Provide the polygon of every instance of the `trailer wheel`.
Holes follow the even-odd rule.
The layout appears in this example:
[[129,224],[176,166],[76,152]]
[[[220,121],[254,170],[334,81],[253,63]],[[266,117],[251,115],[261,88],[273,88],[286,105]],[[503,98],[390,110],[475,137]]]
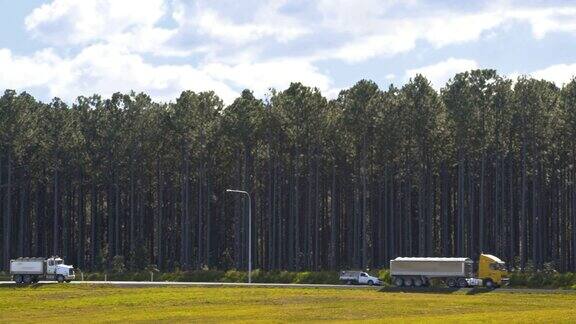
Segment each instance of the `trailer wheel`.
[[15,275],[14,278],[14,282],[17,284],[21,284],[23,281],[22,275]]
[[413,279],[411,278],[408,278],[404,279],[404,285],[407,287],[411,287],[413,284]]
[[414,281],[414,286],[417,287],[422,287],[423,285],[423,280],[420,278],[415,278]]
[[404,283],[404,280],[400,277],[396,277],[394,280],[394,285],[397,287],[402,287]]
[[465,278],[459,278],[458,281],[458,286],[461,288],[466,288],[468,285],[468,283]]
[[353,281],[351,280],[349,280],[345,283],[348,285],[352,285],[353,283]]
[[58,283],[63,283],[64,281],[64,277],[62,275],[58,275],[57,278]]
[[24,275],[23,278],[23,283],[28,284],[32,283],[32,277],[29,275]]
[[448,278],[446,282],[447,286],[451,288],[455,288],[457,284],[456,280],[453,278]]

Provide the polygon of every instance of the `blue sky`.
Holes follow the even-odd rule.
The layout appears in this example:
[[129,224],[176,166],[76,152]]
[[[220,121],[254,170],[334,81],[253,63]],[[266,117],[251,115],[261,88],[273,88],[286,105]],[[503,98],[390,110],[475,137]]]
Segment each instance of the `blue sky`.
[[438,90],[457,72],[478,68],[495,68],[503,75],[512,78],[525,74],[554,81],[560,86],[576,73],[576,2],[572,1],[356,0],[300,0],[242,1],[220,0],[205,1],[171,0],[30,0],[24,1],[0,0],[0,87],[29,92],[45,102],[56,96],[70,102],[77,96],[97,93],[107,96],[116,91],[144,91],[159,101],[172,101],[184,90],[215,90],[228,104],[245,88],[251,89],[260,97],[265,97],[270,88],[285,89],[293,80],[317,87],[328,97],[334,98],[341,89],[349,87],[361,79],[372,79],[385,89],[391,84],[402,85],[417,73],[423,73]]

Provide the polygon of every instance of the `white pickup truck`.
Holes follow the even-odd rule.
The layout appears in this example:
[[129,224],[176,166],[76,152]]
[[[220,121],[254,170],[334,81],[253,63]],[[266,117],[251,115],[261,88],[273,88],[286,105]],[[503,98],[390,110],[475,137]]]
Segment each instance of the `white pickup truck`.
[[372,286],[373,285],[380,285],[383,283],[377,277],[371,276],[365,272],[359,271],[342,271],[340,275],[339,280],[349,285],[353,284],[368,285]]
[[54,280],[60,282],[69,282],[76,278],[72,266],[63,264],[63,260],[58,257],[51,257],[49,258],[19,258],[10,261],[10,273],[14,281],[20,284],[25,283],[27,284],[37,282],[40,280]]

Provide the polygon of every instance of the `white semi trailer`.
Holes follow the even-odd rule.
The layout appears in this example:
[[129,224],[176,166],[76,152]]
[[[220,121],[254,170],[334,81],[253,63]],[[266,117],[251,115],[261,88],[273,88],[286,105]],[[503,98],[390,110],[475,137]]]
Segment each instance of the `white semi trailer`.
[[20,284],[24,283],[28,284],[37,282],[41,280],[52,280],[60,282],[69,282],[75,278],[73,267],[69,265],[65,265],[60,257],[40,258],[27,257],[25,258],[19,258],[10,261],[10,273],[14,282]]

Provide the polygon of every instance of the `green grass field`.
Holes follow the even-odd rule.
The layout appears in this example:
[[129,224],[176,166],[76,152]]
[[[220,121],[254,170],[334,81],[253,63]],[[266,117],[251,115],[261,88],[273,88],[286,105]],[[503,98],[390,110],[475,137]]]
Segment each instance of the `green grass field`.
[[33,287],[0,286],[0,322],[65,322],[160,321],[212,322],[227,321],[249,322],[322,321],[326,320],[347,321],[359,320],[363,321],[446,322],[459,322],[463,320],[494,322],[576,322],[576,294],[535,294],[494,292],[471,295],[460,293],[445,294],[380,292],[375,290],[298,288],[194,287],[168,287],[128,288],[104,286],[72,285],[59,285],[53,284]]

